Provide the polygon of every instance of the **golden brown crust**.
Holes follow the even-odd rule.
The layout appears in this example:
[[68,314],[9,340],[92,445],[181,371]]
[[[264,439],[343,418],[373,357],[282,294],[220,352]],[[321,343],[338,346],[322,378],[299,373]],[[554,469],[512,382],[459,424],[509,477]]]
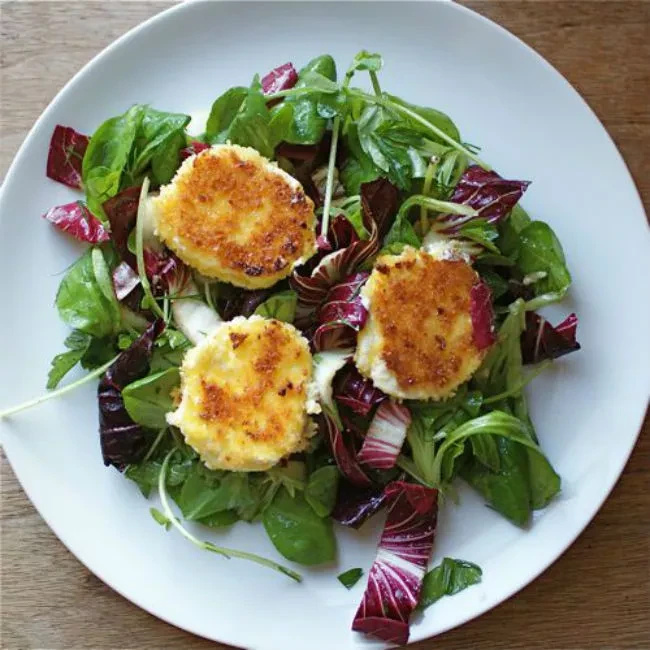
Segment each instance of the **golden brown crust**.
[[[360,335],[362,349],[370,350],[381,360],[399,388],[397,396],[423,399],[429,397],[438,399],[449,395],[477,369],[485,353],[477,349],[473,341],[473,328],[470,313],[470,292],[478,277],[475,271],[463,261],[440,260],[424,252],[411,249],[399,256],[385,256],[379,260],[364,291],[370,302],[370,321]],[[361,371],[372,376],[378,366],[375,359],[365,358],[359,363]],[[371,335],[375,341],[364,348],[363,337]]]
[[188,353],[182,369],[183,402],[170,421],[180,427],[190,445],[196,449],[209,467],[236,470],[268,469],[286,455],[305,447],[307,385],[311,379],[311,357],[307,343],[293,327],[282,322],[254,317],[250,319],[237,319],[222,326],[209,341]]
[[289,274],[297,260],[311,256],[315,249],[315,222],[313,202],[305,194],[299,183],[276,170],[269,170],[270,163],[254,150],[230,145],[224,145],[203,152],[184,164],[173,183],[162,191],[159,198],[155,199],[158,233],[168,246],[184,261],[206,275],[249,288],[268,287]]

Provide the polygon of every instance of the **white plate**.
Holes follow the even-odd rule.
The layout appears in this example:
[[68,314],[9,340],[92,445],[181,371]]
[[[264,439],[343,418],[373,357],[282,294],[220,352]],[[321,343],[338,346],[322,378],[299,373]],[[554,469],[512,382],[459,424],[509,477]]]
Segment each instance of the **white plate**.
[[[462,7],[447,3],[349,3],[341,4],[190,3],[169,10],[120,39],[81,71],[50,104],[24,143],[7,176],[0,203],[0,273],[2,292],[0,394],[3,407],[29,398],[42,390],[51,357],[61,349],[66,330],[51,306],[61,274],[81,250],[41,220],[40,215],[51,206],[72,200],[76,193],[45,178],[45,164],[51,130],[59,122],[90,134],[99,123],[136,102],[185,113],[207,108],[220,92],[289,59],[298,65],[323,52],[331,52],[343,67],[361,47],[384,54],[383,87],[411,101],[441,108],[453,117],[467,141],[482,144],[484,157],[506,176],[534,180],[523,204],[535,216],[551,223],[564,245],[575,281],[570,299],[561,309],[579,313],[582,351],[563,360],[534,384],[531,409],[545,450],[564,480],[561,496],[538,516],[530,532],[522,532],[491,512],[470,491],[461,490],[461,506],[446,508],[440,519],[433,563],[448,555],[477,562],[484,570],[483,583],[452,598],[443,599],[413,623],[411,640],[437,634],[481,614],[530,582],[562,553],[595,514],[622,471],[640,427],[650,385],[649,237],[641,203],[624,163],[598,120],[569,84],[533,51],[501,28]],[[160,618],[199,635],[245,647],[273,650],[343,649],[369,647],[349,626],[364,587],[361,583],[348,593],[334,578],[342,569],[371,566],[379,522],[360,533],[339,529],[340,551],[338,565],[304,572],[307,580],[300,585],[250,563],[226,560],[198,550],[154,523],[136,486],[102,465],[98,442],[94,387],[89,387],[1,424],[2,442],[25,491],[56,534],[85,565],[121,594]],[[240,523],[224,535],[201,531],[205,537],[274,557],[278,556],[260,527]]]

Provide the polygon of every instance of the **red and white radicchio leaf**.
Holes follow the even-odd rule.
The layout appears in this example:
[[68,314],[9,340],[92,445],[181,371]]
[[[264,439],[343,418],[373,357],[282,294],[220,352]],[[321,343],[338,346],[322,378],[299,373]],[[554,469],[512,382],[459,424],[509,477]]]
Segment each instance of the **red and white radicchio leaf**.
[[494,315],[492,305],[491,292],[487,284],[482,279],[472,286],[470,294],[470,313],[473,329],[473,341],[478,350],[482,350],[491,346],[496,339],[494,328]]
[[418,485],[398,481],[389,484],[384,491],[390,504],[386,522],[375,561],[370,571],[366,590],[353,622],[352,629],[372,635],[391,643],[406,644],[409,636],[409,619],[418,602],[424,576],[433,546],[437,517],[437,490]]
[[190,272],[188,267],[175,255],[171,251],[165,250],[160,252],[149,249],[143,249],[146,274],[151,284],[152,291],[155,296],[159,296],[165,294],[179,294],[186,285],[190,278]]
[[375,469],[390,469],[394,466],[406,437],[407,430],[411,422],[411,414],[407,407],[391,400],[386,400],[380,404],[372,420],[357,459],[361,463]]
[[179,153],[181,161],[183,161],[188,158],[205,150],[210,148],[210,145],[199,141],[192,141],[188,146],[181,149]]
[[343,476],[351,483],[360,487],[367,487],[371,485],[371,482],[356,460],[354,451],[350,447],[348,442],[344,437],[343,432],[334,419],[327,411],[324,411],[322,420],[325,426],[326,432],[334,458]]
[[478,216],[472,217],[451,214],[438,216],[438,222],[447,223],[448,227],[441,231],[448,234],[456,233],[464,223],[476,218],[486,219],[489,224],[497,222],[506,216],[518,202],[529,185],[529,181],[508,180],[504,179],[495,172],[485,170],[477,165],[472,165],[466,169],[458,182],[450,199],[451,202],[468,205],[478,211]]
[[121,262],[113,271],[112,275],[113,285],[117,299],[121,301],[129,295],[140,283],[139,276],[127,262]]
[[579,350],[581,346],[576,339],[578,320],[576,314],[572,313],[562,322],[554,327],[545,319],[535,312],[526,312],[525,321],[525,329],[521,336],[521,347],[523,363],[528,364],[538,363],[544,360],[554,359],[569,353]]
[[75,189],[81,189],[82,185],[81,171],[83,158],[90,139],[69,127],[57,125],[54,130],[50,142],[47,163],[46,173],[48,177]]
[[62,231],[70,235],[79,241],[95,244],[110,241],[110,235],[99,220],[90,212],[83,202],[76,201],[71,203],[51,208],[48,212],[43,215],[45,219]]
[[356,334],[363,326],[367,320],[368,312],[361,300],[361,289],[369,277],[368,272],[360,272],[349,276],[329,290],[324,301],[317,310],[315,315],[317,327],[312,338],[313,347],[316,351],[354,346],[356,342]]
[[261,79],[262,92],[267,95],[271,94],[294,87],[298,80],[298,75],[292,63],[288,62],[273,69]]
[[367,416],[373,407],[385,400],[387,396],[380,389],[376,388],[371,380],[362,376],[353,364],[349,364],[336,378],[334,388],[334,397],[337,402],[349,408],[355,413],[362,416]]

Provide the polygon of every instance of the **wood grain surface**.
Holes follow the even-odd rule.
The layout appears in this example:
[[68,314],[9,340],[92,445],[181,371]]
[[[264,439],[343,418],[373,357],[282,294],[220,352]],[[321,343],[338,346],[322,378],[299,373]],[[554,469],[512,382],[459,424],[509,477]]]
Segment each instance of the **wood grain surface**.
[[[505,649],[650,648],[650,420],[646,419],[644,430],[623,475],[604,507],[576,543],[546,573],[516,596],[475,621],[432,640],[413,644],[414,650],[476,648]],[[175,629],[137,608],[94,577],[58,541],[26,498],[4,456],[0,459],[1,479],[1,647],[8,649],[49,648],[226,648]],[[591,104],[622,151],[650,212],[650,2],[619,2],[489,1],[466,3],[521,37],[557,67]],[[168,6],[164,3],[106,2],[7,2],[0,4],[0,172],[2,178],[31,125],[64,83],[94,55],[127,30]]]

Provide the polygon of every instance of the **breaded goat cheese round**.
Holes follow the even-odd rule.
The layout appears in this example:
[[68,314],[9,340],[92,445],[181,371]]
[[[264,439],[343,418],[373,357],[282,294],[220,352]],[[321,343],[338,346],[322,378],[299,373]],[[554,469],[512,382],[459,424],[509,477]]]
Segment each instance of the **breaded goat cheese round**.
[[386,394],[405,399],[438,400],[451,396],[459,385],[468,380],[481,364],[487,350],[478,348],[474,341],[473,323],[470,310],[472,288],[479,280],[478,274],[463,260],[440,259],[424,251],[407,248],[399,256],[386,255],[379,258],[367,282],[362,289],[362,299],[369,311],[368,319],[359,333],[355,359],[358,370]]
[[156,225],[156,233],[181,260],[206,276],[249,289],[269,287],[290,274],[294,267],[308,260],[316,252],[314,206],[299,182],[252,148],[224,144],[211,147],[184,161],[170,184],[162,187],[158,196],[152,198],[149,208]]
[[168,423],[180,428],[188,444],[197,451],[208,468],[236,471],[259,471],[269,469],[284,457],[305,448],[314,428],[308,413],[310,385],[312,377],[312,360],[307,341],[292,325],[258,316],[248,318],[238,317],[220,326],[205,340],[187,352],[181,367],[181,400],[177,410],[167,415]]

